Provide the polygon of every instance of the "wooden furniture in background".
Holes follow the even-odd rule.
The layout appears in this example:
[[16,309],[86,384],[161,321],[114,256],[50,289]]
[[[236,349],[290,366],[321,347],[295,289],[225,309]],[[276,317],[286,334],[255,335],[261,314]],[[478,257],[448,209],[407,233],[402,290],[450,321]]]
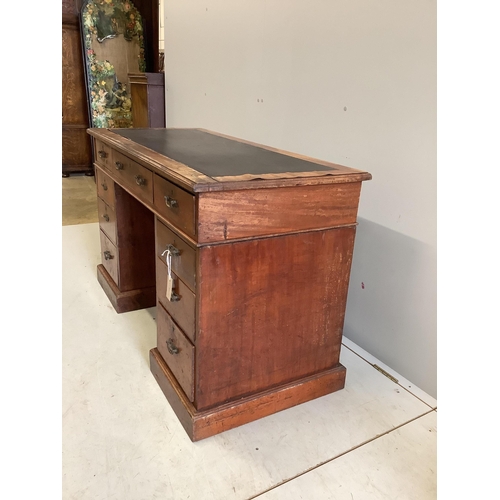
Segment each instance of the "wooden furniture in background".
[[156,73],[160,71],[159,37],[159,4],[158,0],[134,0],[134,4],[141,14],[143,22],[144,32],[146,67],[146,71]]
[[86,131],[89,126],[89,120],[87,106],[79,22],[78,15],[80,4],[80,0],[62,0],[62,7],[62,175],[67,178],[71,173],[84,172],[89,175],[93,175],[91,140]]
[[[88,103],[86,92],[86,83],[82,53],[81,26],[79,18],[83,0],[62,0],[62,177],[67,177],[72,173],[84,173],[88,175],[94,175],[91,137],[85,132],[90,124]],[[143,22],[146,71],[153,72],[160,71],[158,19],[159,8],[157,0],[135,0],[134,3],[141,14]]]
[[128,78],[131,97],[133,103],[132,110],[132,122],[134,128],[161,128],[165,127],[165,100],[164,73],[129,73]]
[[339,362],[340,351],[361,184],[372,176],[368,173],[197,129],[88,129],[95,139],[97,184],[100,207],[102,264],[98,266],[98,279],[118,313],[145,307],[157,306],[157,346],[150,350],[150,367],[166,397],[193,442],[343,388],[346,370]]

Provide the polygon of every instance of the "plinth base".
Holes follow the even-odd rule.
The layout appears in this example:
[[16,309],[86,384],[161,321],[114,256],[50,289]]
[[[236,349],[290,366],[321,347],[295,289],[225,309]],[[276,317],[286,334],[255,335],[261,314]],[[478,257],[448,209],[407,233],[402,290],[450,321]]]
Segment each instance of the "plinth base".
[[97,275],[98,281],[115,309],[117,313],[122,313],[156,306],[156,286],[123,292],[120,291],[107,271],[102,264],[97,266]]
[[345,384],[346,368],[340,364],[330,370],[275,388],[210,409],[198,412],[182,390],[157,349],[153,347],[150,351],[150,368],[165,396],[192,441],[197,441],[239,426],[305,402],[342,389]]

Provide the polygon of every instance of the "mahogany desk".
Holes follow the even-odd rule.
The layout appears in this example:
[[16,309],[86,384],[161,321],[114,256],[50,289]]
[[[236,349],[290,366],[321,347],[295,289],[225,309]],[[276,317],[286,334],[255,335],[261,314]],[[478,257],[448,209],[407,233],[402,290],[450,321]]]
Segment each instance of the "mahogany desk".
[[157,346],[150,351],[150,368],[166,397],[193,442],[343,388],[346,370],[339,362],[340,351],[361,184],[372,176],[368,173],[198,129],[91,129],[87,131],[94,139],[102,264],[96,269],[99,282],[118,313],[157,306]]

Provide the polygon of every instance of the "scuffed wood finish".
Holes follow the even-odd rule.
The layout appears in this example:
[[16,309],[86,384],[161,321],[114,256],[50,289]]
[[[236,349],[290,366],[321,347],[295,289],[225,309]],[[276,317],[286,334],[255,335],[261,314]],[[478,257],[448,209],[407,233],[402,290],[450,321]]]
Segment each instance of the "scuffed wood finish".
[[179,251],[179,255],[172,255],[172,269],[175,274],[194,292],[196,288],[196,250],[189,245],[185,240],[168,228],[156,218],[156,252],[158,257],[165,262],[166,255],[164,253],[168,245],[172,245]]
[[194,347],[168,314],[161,304],[157,305],[157,349],[167,364],[190,401],[194,401]]
[[198,184],[203,184],[218,183],[212,178],[200,173],[189,167],[166,157],[117,134],[111,129],[87,129],[88,134],[105,142],[111,147],[134,158],[138,162],[149,168],[154,172],[189,191],[194,192],[193,187]]
[[194,238],[196,236],[195,213],[195,197],[189,193],[163,178],[155,174],[154,179],[154,204],[158,212],[162,217],[187,234]]
[[199,303],[197,344],[197,374],[196,407],[202,409],[332,368],[338,363],[355,231],[354,227],[319,231],[240,243],[199,248]]
[[115,282],[115,283],[119,283],[119,276],[118,272],[119,264],[119,256],[116,247],[109,239],[101,229],[100,233],[101,253],[102,266],[103,265],[108,273]]
[[[190,130],[166,134],[159,129],[129,129],[119,132],[94,128],[88,132],[95,138],[96,148],[106,153],[96,159],[99,208],[110,220],[100,220],[104,249],[114,243],[106,238],[116,230],[117,276],[115,281],[101,264],[98,268],[98,280],[118,312],[153,305],[147,301],[154,298],[157,309],[157,347],[150,351],[151,370],[191,440],[199,440],[345,387],[345,368],[339,363],[342,334],[355,235],[357,212],[362,181],[371,178],[371,174],[268,148],[274,153],[256,153],[260,145],[235,146],[224,140],[207,139],[204,131],[191,135]],[[169,301],[166,297],[168,271],[165,250],[172,250],[171,271],[179,301]],[[148,197],[130,183],[130,164],[148,178]],[[164,155],[168,154],[213,175],[225,173],[214,179]],[[110,212],[116,215],[115,228]],[[191,151],[191,140],[197,143]]]
[[117,241],[116,234],[116,215],[114,209],[106,204],[102,199],[98,198],[98,216],[99,220],[100,228],[106,235],[110,239],[112,243],[116,245]]
[[117,313],[123,313],[146,308],[153,307],[156,303],[156,290],[155,286],[123,292],[119,290],[117,286],[102,264],[97,266],[97,275],[98,281]]
[[175,284],[174,291],[180,299],[176,301],[169,301],[166,296],[168,272],[165,261],[157,259],[156,266],[157,298],[174,320],[178,324],[189,339],[193,342],[195,341],[195,306],[196,298],[194,293],[172,272]]
[[211,409],[199,412],[188,399],[173,374],[156,348],[150,350],[150,364],[151,370],[168,401],[191,440],[195,442],[284,410],[311,400],[331,393],[344,388],[346,372],[344,365],[339,364],[332,369],[280,387],[275,390],[271,390]]
[[94,140],[94,147],[95,151],[94,153],[96,160],[99,166],[103,167],[112,172],[113,162],[113,151],[111,147],[105,143],[98,140]]
[[105,202],[108,206],[113,207],[115,206],[115,186],[114,182],[109,175],[99,168],[96,168],[96,178],[97,196]]
[[111,170],[115,169],[114,177],[138,198],[149,203],[153,203],[153,175],[151,171],[128,157],[115,151],[112,155],[112,162],[114,166]]
[[286,233],[353,224],[356,223],[357,212],[361,187],[361,182],[332,185],[303,186],[267,189],[259,189],[251,191],[235,191],[204,193],[198,194],[198,242],[204,243]]
[[[233,190],[251,190],[264,188],[306,185],[336,184],[350,182],[359,182],[371,179],[371,173],[355,169],[260,145],[218,134],[214,134],[254,146],[258,148],[276,152],[288,156],[301,159],[330,167],[332,170],[305,173],[301,176],[297,173],[265,174],[251,176],[239,175],[212,178],[180,162],[176,161],[118,134],[111,129],[88,129],[88,133],[94,137],[101,140],[117,150],[125,153],[154,172],[192,193]],[[190,129],[196,131],[211,132],[200,129]]]

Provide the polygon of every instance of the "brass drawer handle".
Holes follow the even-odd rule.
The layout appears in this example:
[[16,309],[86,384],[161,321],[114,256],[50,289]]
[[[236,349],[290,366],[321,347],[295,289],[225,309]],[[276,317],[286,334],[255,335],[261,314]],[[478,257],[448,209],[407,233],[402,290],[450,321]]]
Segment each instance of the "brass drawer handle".
[[115,161],[115,165],[117,170],[123,170],[124,168],[124,164],[118,161]]
[[174,339],[171,338],[166,341],[167,347],[168,350],[170,354],[174,355],[179,353],[179,349],[174,345]]
[[109,260],[115,258],[111,255],[110,251],[106,251],[105,250],[104,255],[105,260]]
[[166,246],[166,251],[168,251],[170,252],[172,256],[179,256],[181,251],[174,246],[175,245],[169,244]]
[[146,179],[140,175],[136,175],[135,178],[136,184],[140,186],[144,186],[146,183]]
[[100,158],[107,158],[108,154],[103,150],[99,150],[98,153]]
[[109,222],[110,219],[108,214],[105,214],[102,216],[103,218],[106,222]]
[[106,183],[102,183],[101,185],[104,191],[107,191],[108,188]]
[[174,199],[167,195],[167,196],[164,197],[165,201],[167,207],[172,208],[178,208],[179,205],[178,204],[177,200]]

